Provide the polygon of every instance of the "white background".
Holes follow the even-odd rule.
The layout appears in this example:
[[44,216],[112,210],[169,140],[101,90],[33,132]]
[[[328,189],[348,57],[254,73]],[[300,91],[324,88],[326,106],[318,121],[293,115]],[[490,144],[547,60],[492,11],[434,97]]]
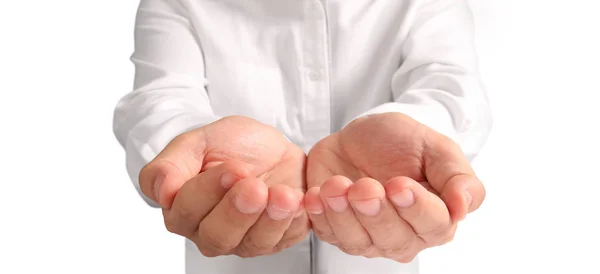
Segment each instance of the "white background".
[[[96,1],[63,0],[49,1],[38,0],[14,1],[2,0],[0,7],[0,273],[184,273],[183,241],[163,228],[160,211],[148,207],[137,195],[126,174],[123,153],[112,133],[112,112],[116,101],[132,87],[133,68],[128,59],[133,49],[133,24],[137,1],[112,0]],[[481,209],[469,217],[460,228],[454,243],[425,251],[421,257],[423,274],[568,273],[600,274],[600,224],[599,171],[600,139],[600,19],[598,2],[590,0],[559,1],[555,0],[473,0],[476,19],[482,73],[490,94],[495,120],[492,134],[475,166],[488,189],[488,197]]]

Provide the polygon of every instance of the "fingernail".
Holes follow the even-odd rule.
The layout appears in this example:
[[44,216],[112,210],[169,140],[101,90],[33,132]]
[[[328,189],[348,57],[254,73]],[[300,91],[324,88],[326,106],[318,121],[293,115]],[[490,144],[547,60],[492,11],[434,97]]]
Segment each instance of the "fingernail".
[[238,178],[234,175],[230,173],[226,173],[222,175],[220,181],[221,184],[224,188],[229,189]]
[[465,194],[465,199],[467,202],[467,209],[470,209],[472,202],[472,196],[469,191],[466,191]]
[[282,209],[270,204],[267,207],[267,212],[270,218],[274,220],[281,220],[285,219],[290,215],[291,211],[289,210]]
[[396,205],[400,207],[409,207],[413,205],[414,203],[414,194],[410,189],[406,189],[395,195],[390,197],[390,200]]
[[155,202],[160,203],[161,199],[161,193],[160,189],[162,184],[164,180],[164,176],[163,175],[159,175],[156,179],[154,183],[153,189],[154,199],[155,197]]
[[305,205],[305,210],[310,214],[315,215],[319,215],[323,213],[324,209],[321,203],[319,202],[318,204],[314,205],[311,207],[306,207]]
[[263,209],[263,206],[250,202],[247,198],[240,194],[237,194],[235,197],[234,203],[236,207],[241,213],[248,214],[253,214],[257,213]]
[[381,200],[377,198],[373,198],[375,199],[371,199],[359,201],[353,201],[352,203],[355,209],[359,211],[361,213],[368,216],[373,216],[377,214],[380,210],[381,206]]
[[323,209],[322,207],[320,208],[307,208],[306,211],[311,214],[315,215],[319,215],[323,213]]
[[342,197],[326,198],[326,201],[331,209],[336,212],[340,213],[344,212],[347,208],[348,206],[348,202],[346,196],[340,196]]

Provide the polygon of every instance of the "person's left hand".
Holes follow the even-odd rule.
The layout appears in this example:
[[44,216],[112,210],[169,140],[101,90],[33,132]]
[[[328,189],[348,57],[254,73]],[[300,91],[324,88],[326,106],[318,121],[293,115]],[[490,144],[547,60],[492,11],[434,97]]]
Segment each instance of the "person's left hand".
[[383,257],[404,263],[412,261],[419,252],[429,247],[445,244],[453,238],[458,222],[481,205],[486,191],[459,147],[455,142],[405,115],[397,113],[387,113],[374,115],[355,120],[340,131],[323,139],[312,148],[308,156],[307,171],[307,185],[309,189],[305,196],[305,208],[309,214],[315,235],[321,240],[335,245],[348,254],[369,257]]

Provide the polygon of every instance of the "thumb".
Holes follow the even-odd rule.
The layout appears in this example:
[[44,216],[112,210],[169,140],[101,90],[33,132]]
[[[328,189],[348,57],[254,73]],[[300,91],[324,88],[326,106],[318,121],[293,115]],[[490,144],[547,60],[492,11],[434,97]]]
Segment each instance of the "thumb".
[[145,195],[163,208],[170,208],[173,202],[175,196],[183,184],[198,174],[202,170],[206,147],[206,139],[202,129],[198,129],[182,134],[173,139],[157,156],[140,171],[139,178],[140,188]]
[[282,158],[280,161],[259,177],[263,179],[266,185],[270,187],[279,184],[283,184],[300,191],[303,193],[306,191],[306,166],[307,158],[305,153],[300,148],[293,146],[286,153],[287,157]]
[[464,219],[467,214],[479,208],[485,198],[486,192],[482,182],[478,179],[473,170],[470,163],[458,145],[449,138],[438,133],[427,134],[424,142],[423,157],[423,164],[426,177],[433,189],[438,192],[446,204],[449,210],[453,221],[458,221]]

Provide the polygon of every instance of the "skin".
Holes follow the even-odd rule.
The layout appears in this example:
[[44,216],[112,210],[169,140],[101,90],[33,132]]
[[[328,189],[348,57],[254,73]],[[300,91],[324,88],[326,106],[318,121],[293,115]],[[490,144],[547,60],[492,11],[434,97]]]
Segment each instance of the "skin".
[[481,205],[485,196],[485,189],[457,144],[450,139],[398,112],[370,116],[356,120],[340,131],[325,138],[313,147],[308,156],[307,175],[308,190],[305,196],[305,205],[315,233],[319,239],[337,246],[345,253],[373,258],[382,257],[405,263],[412,261],[419,252],[427,248],[444,244],[452,240],[458,222]]
[[320,240],[335,245],[348,254],[369,257],[382,257],[405,263],[412,261],[421,250],[452,241],[458,222],[481,205],[485,196],[485,189],[456,143],[405,115],[396,113],[374,115],[355,120],[342,130],[323,139],[312,148],[308,156],[299,148],[285,139],[276,129],[246,117],[232,116],[178,136],[151,162],[140,172],[140,185],[144,194],[161,205],[167,230],[192,240],[203,254],[210,257],[233,254],[242,257],[252,257],[276,253],[297,243],[306,237],[311,227]]
[[180,135],[170,142],[164,150],[141,170],[139,180],[143,193],[161,206],[167,230],[192,240],[204,255],[210,257],[233,254],[242,257],[251,257],[272,254],[296,244],[308,235],[310,224],[302,205],[305,188],[306,153],[288,141],[276,129],[245,117],[232,116]]

